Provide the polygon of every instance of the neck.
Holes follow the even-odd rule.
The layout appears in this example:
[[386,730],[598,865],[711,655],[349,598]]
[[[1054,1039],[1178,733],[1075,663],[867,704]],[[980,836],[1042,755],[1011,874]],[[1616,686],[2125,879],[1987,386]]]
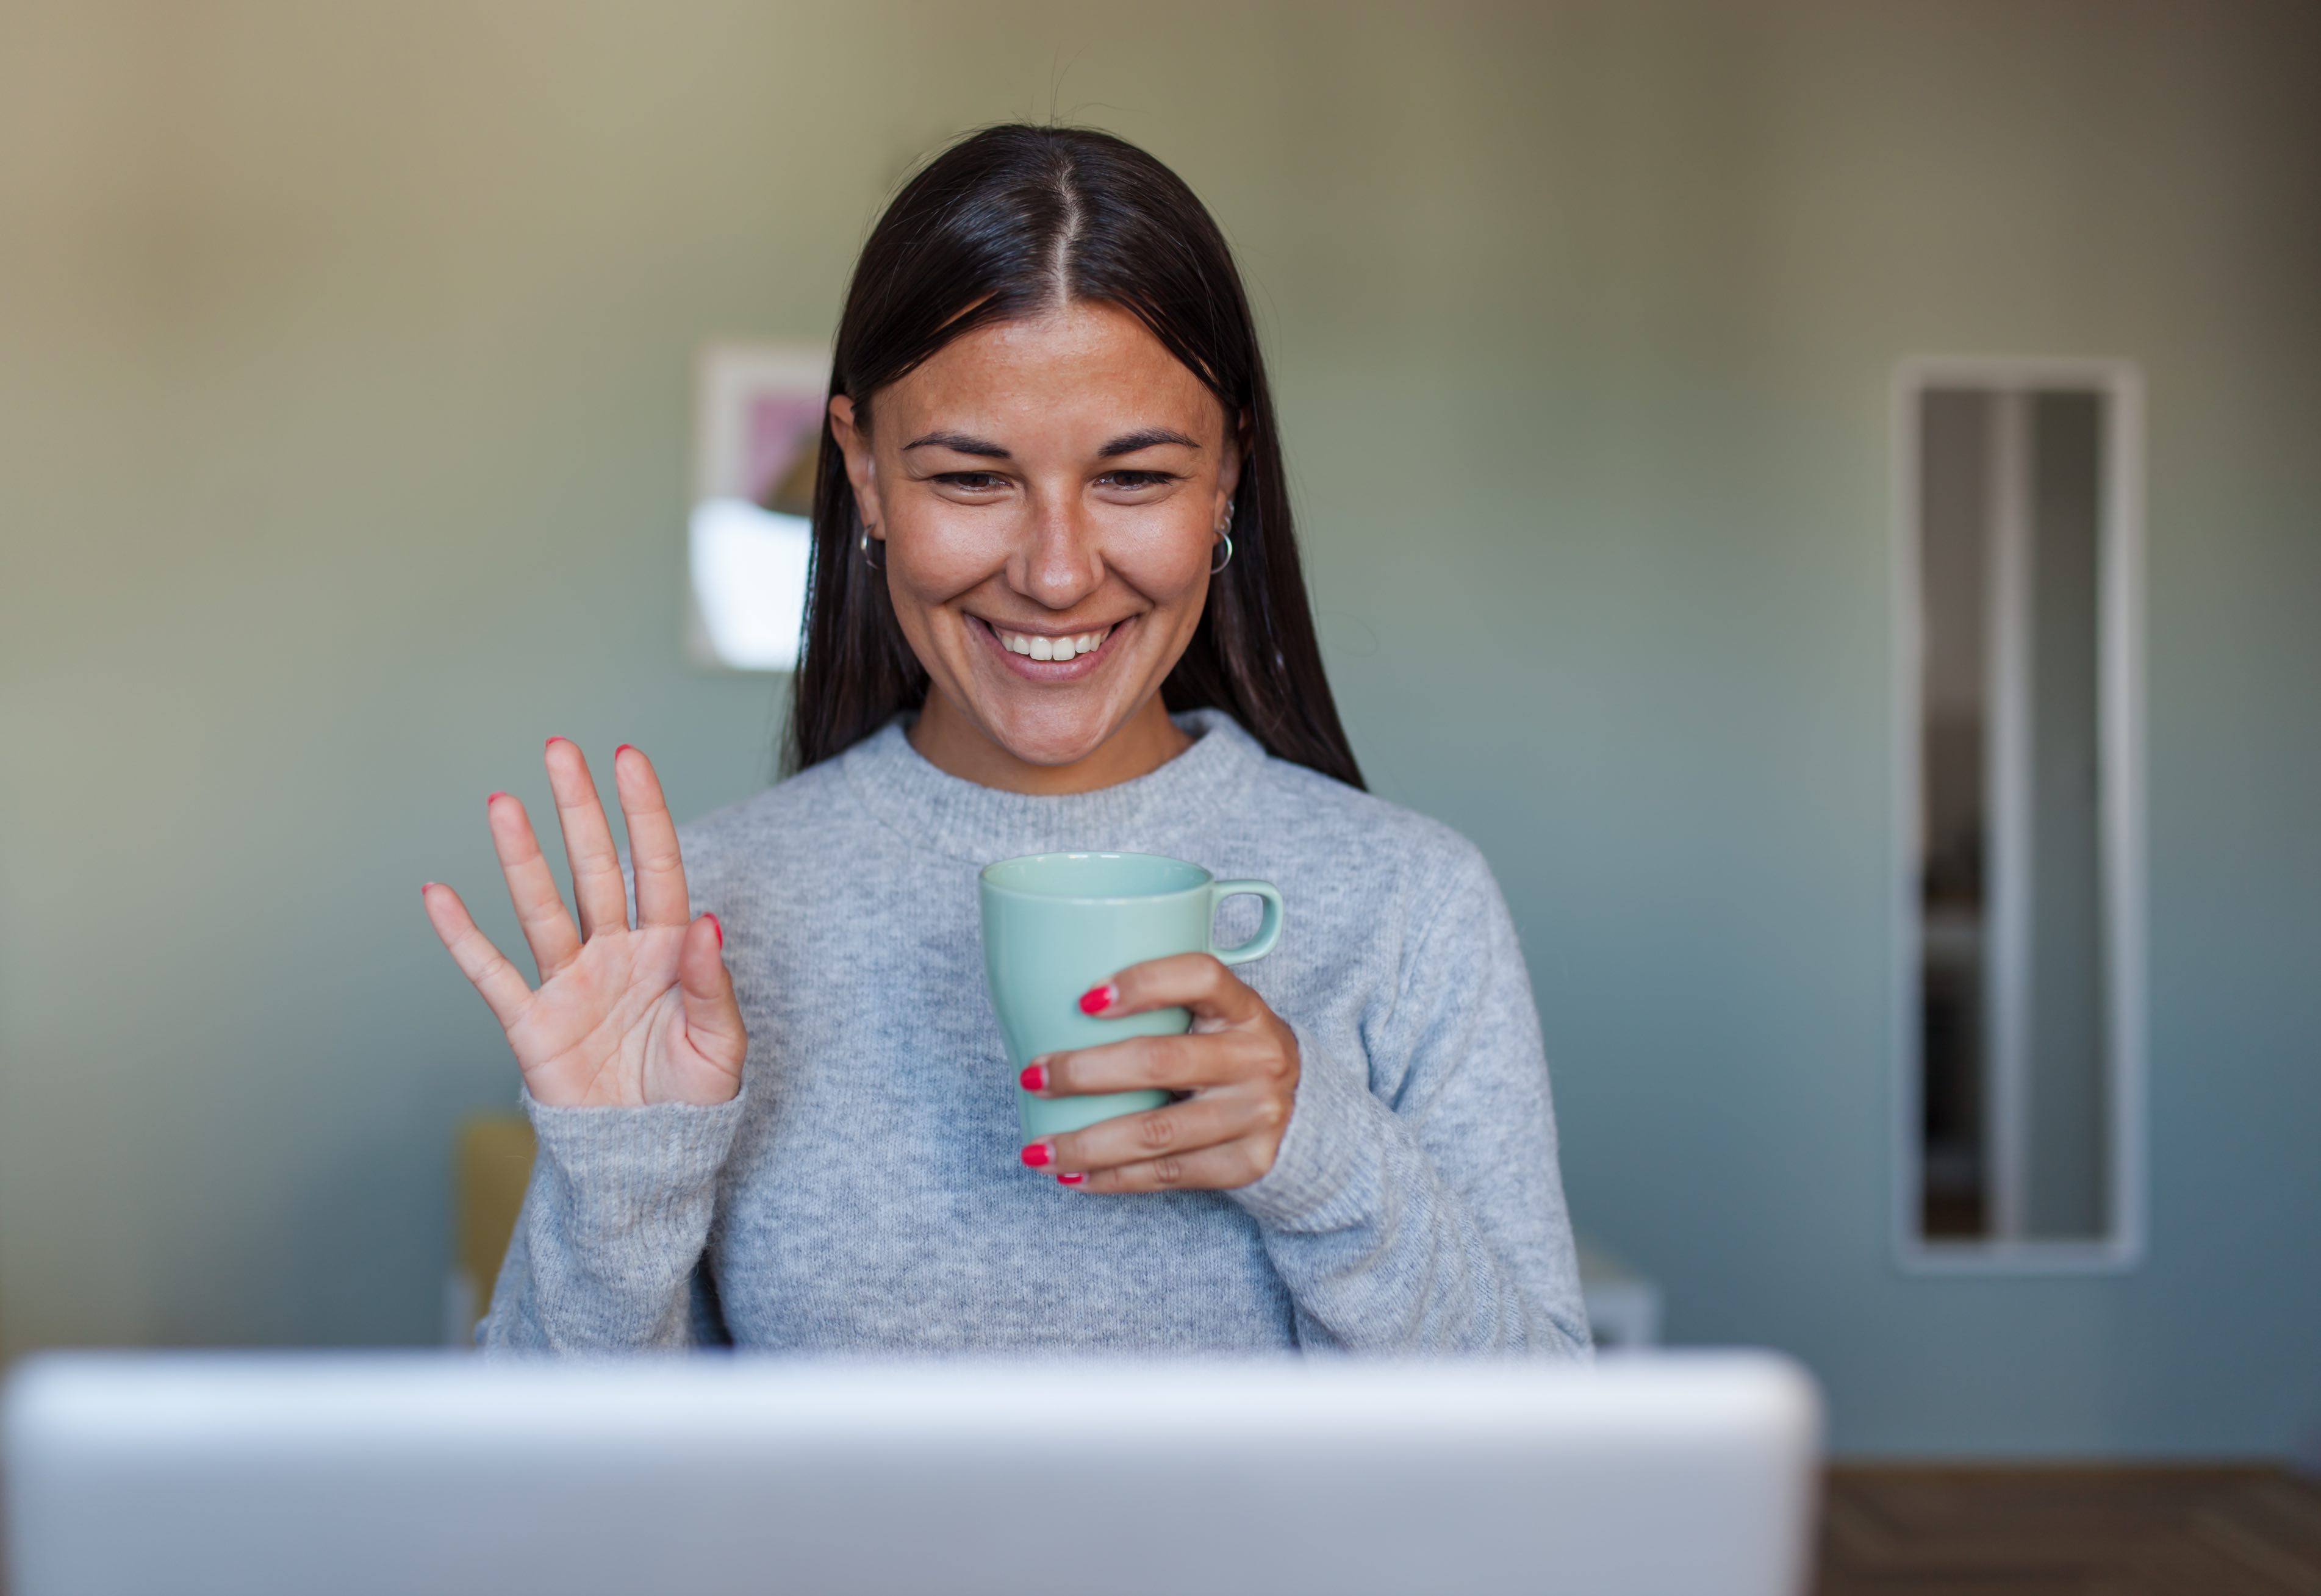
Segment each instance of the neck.
[[1154,771],[1191,746],[1191,739],[1170,721],[1156,692],[1099,746],[1081,759],[1060,766],[1037,765],[1019,758],[999,744],[939,690],[933,691],[908,735],[912,746],[927,761],[947,774],[991,788],[1034,795],[1076,794],[1116,785]]

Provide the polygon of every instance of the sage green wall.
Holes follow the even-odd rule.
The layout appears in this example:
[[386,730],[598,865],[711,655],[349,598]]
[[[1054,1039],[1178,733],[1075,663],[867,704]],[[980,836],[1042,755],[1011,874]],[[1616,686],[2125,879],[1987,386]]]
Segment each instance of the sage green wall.
[[[1841,1445],[1865,1451],[2266,1451],[2321,1410],[2321,13],[2301,3],[1360,5],[0,4],[0,1335],[11,1349],[59,1342],[418,1342],[435,1333],[451,1125],[514,1088],[490,1021],[431,942],[414,887],[441,875],[490,902],[481,797],[498,785],[538,798],[541,737],[648,746],[687,812],[742,796],[767,776],[775,689],[688,670],[678,648],[691,351],[711,335],[826,337],[853,248],[910,159],[969,124],[1057,112],[1145,141],[1206,195],[1243,253],[1269,323],[1333,673],[1375,785],[1468,830],[1497,866],[1525,936],[1555,1066],[1579,1221],[1664,1281],[1674,1336],[1791,1347],[1828,1382]],[[1889,1264],[1889,369],[1907,351],[2125,354],[2151,382],[2152,1241],[2148,1264],[2120,1278],[1906,1279]]]

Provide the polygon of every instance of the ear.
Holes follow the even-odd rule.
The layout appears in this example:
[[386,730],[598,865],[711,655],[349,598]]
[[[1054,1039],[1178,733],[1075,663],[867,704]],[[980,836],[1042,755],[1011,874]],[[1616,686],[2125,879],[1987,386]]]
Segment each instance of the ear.
[[855,404],[849,395],[838,394],[829,400],[829,412],[833,437],[842,453],[863,524],[872,536],[883,540],[884,512],[878,496],[871,445],[866,428],[857,427]]
[[1247,455],[1252,430],[1252,418],[1246,410],[1229,419],[1220,453],[1217,495],[1213,523],[1221,523],[1236,491],[1242,469]]

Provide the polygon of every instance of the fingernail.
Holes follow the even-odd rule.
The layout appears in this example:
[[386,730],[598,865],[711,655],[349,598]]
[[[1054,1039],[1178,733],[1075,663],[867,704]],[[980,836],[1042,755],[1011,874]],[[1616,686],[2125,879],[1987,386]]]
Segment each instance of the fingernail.
[[487,795],[487,807],[498,799],[507,795],[504,791],[495,791]]
[[715,933],[718,945],[722,949],[724,940],[722,924],[715,913],[705,913],[704,918],[708,920]]
[[1110,1006],[1116,1000],[1116,990],[1113,984],[1106,983],[1091,988],[1079,998],[1079,1006],[1084,1014],[1096,1015]]
[[620,752],[632,750],[633,745],[623,743],[617,746],[614,751],[615,759]]
[[1080,1184],[1085,1179],[1085,1174],[1076,1172],[1060,1174],[1054,1177],[1059,1183],[1069,1186]]
[[560,735],[548,737],[543,747],[551,746],[559,741],[569,741],[569,739]]
[[1035,1063],[1025,1067],[1019,1075],[1019,1083],[1024,1090],[1036,1093],[1045,1090],[1047,1083],[1047,1072],[1045,1065]]
[[1051,1144],[1042,1141],[1027,1144],[1022,1148],[1021,1156],[1024,1164],[1032,1167],[1043,1167],[1053,1162],[1054,1155]]
[[420,888],[421,893],[423,899],[428,890],[436,884],[431,881],[423,883]]

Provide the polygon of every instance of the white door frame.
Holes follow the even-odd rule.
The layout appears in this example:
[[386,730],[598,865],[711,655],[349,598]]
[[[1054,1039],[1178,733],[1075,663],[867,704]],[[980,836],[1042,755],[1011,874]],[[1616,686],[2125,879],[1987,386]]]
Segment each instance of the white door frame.
[[[1971,356],[1908,358],[1898,365],[1892,382],[1894,714],[1893,1244],[1898,1266],[1913,1273],[2087,1273],[2127,1270],[2141,1263],[2146,1237],[2145,910],[2144,866],[2143,390],[2139,371],[2125,359]],[[2084,390],[2103,394],[2099,612],[2100,758],[2111,1234],[2094,1240],[2033,1240],[2019,1237],[2024,1164],[2025,934],[2027,771],[2034,731],[2027,696],[2005,691],[1991,730],[1992,864],[1994,882],[1993,1084],[2001,1119],[1993,1139],[1993,1238],[1929,1242],[1919,1234],[1922,1147],[1919,886],[1921,659],[1918,395],[1942,386],[1996,391],[2009,401],[1994,407],[1992,444],[2003,451],[2027,444],[2026,395],[2035,390]],[[1992,609],[1995,673],[2025,670],[2030,597],[2021,473],[1994,472]]]

